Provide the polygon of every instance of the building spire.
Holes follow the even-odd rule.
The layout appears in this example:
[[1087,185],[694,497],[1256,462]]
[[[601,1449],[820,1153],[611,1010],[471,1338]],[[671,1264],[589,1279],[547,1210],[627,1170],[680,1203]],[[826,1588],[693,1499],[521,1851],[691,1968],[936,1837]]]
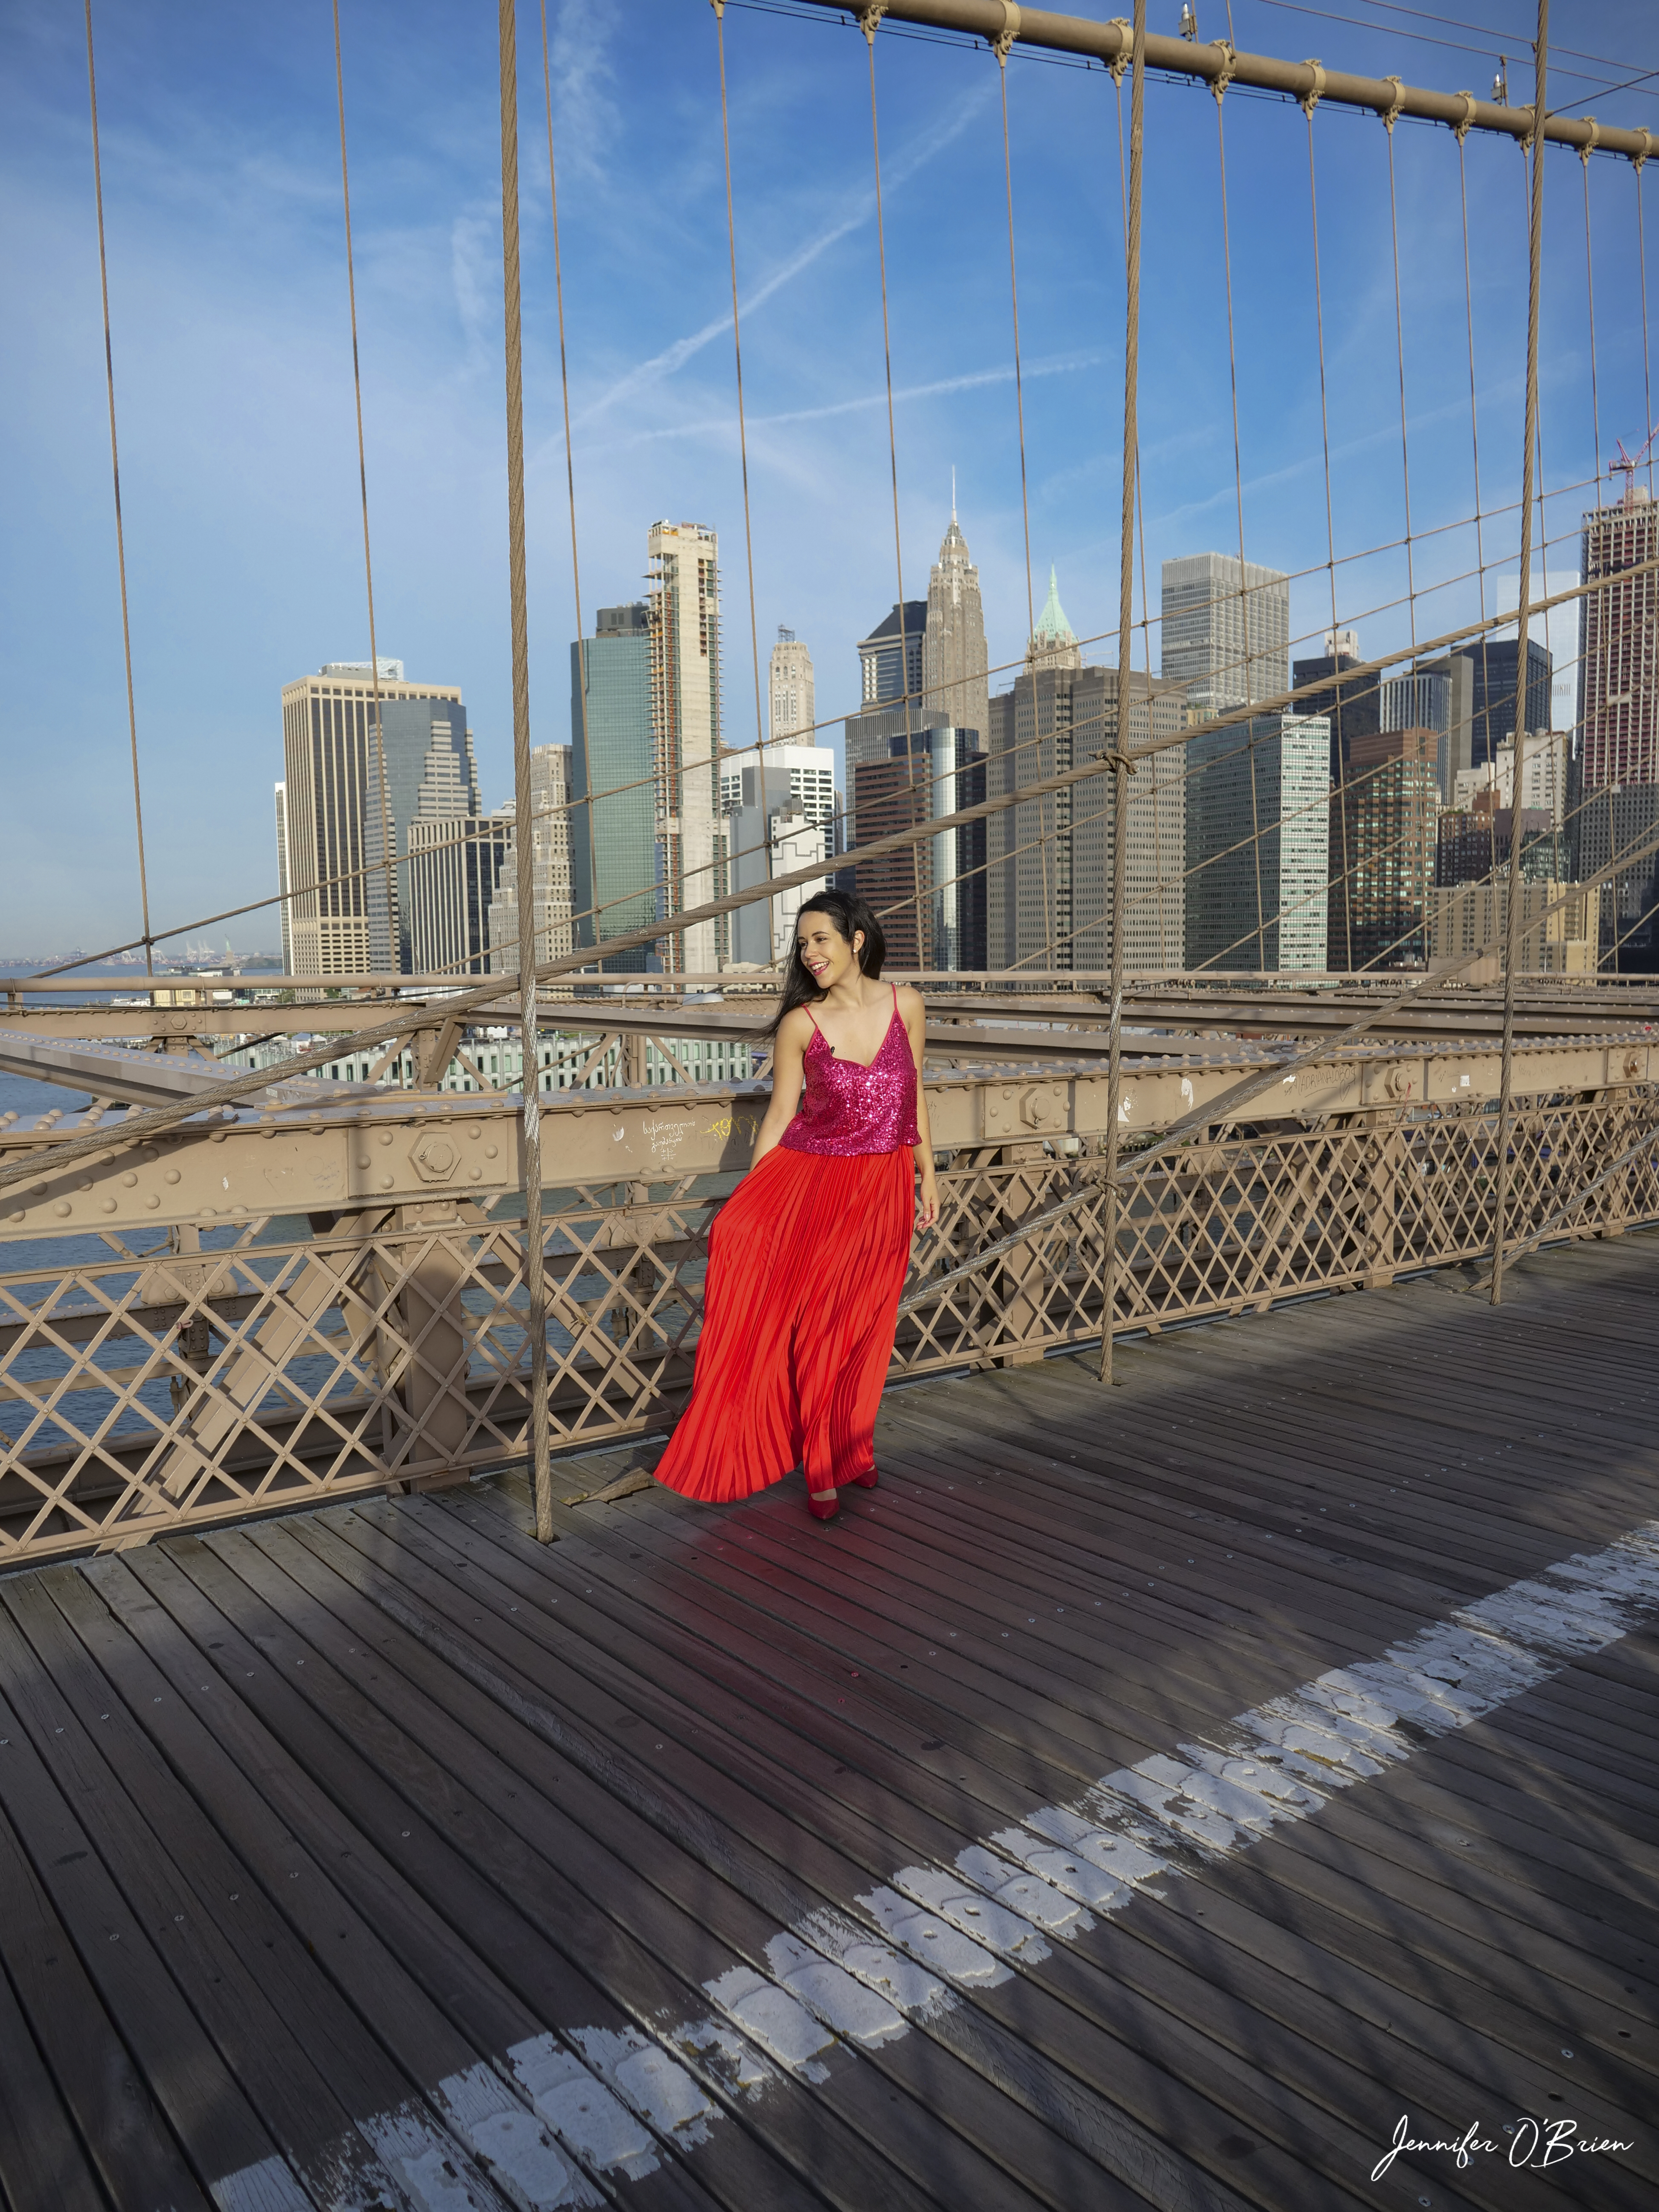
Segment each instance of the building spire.
[[954,525],[957,520],[957,506],[956,467],[952,464],[951,471],[951,520]]

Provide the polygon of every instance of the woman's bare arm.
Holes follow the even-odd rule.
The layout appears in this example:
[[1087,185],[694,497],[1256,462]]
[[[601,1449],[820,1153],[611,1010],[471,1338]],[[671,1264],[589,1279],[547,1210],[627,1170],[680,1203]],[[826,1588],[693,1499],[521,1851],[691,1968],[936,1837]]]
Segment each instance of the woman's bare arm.
[[925,1005],[919,993],[907,986],[898,993],[898,1005],[909,1042],[917,1073],[916,1113],[919,1140],[913,1152],[921,1180],[917,1212],[917,1226],[926,1229],[932,1226],[939,1216],[939,1200],[927,1103],[922,1076],[925,1051]]
[[804,1055],[814,1027],[805,1010],[798,1006],[786,1018],[774,1042],[771,1100],[758,1132],[750,1163],[751,1170],[779,1143],[799,1107],[805,1079]]

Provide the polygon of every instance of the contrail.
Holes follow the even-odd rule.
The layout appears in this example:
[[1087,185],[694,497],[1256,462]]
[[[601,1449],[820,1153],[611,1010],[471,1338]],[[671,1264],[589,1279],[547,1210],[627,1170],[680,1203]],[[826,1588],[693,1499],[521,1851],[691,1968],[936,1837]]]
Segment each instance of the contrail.
[[[607,386],[578,419],[585,423],[647,386],[677,373],[687,361],[732,328],[732,316],[723,313],[675,343]],[[741,311],[746,317],[843,238],[864,224],[874,215],[874,190],[860,194],[848,213],[801,246],[795,253],[772,270],[741,303]],[[886,173],[886,190],[890,193],[903,185],[959,136],[990,97],[987,88],[939,123]]]
[[[885,405],[884,387],[857,397],[810,408],[747,416],[750,434],[769,426],[788,425],[831,417]],[[964,374],[894,391],[895,404],[1013,380],[1012,365]],[[625,449],[642,444],[686,436],[718,434],[736,429],[733,417],[724,416],[641,432],[614,442],[611,450]],[[1065,374],[1098,365],[1103,356],[1090,354],[1067,356],[1023,366],[1028,379]]]

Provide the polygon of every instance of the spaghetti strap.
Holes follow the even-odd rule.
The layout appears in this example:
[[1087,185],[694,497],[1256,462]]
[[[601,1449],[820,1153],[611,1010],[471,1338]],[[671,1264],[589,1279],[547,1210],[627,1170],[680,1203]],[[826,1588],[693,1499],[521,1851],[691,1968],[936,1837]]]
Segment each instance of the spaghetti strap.
[[823,1033],[813,1015],[811,1008],[809,1005],[802,1009],[806,1011],[815,1030],[821,1037]]

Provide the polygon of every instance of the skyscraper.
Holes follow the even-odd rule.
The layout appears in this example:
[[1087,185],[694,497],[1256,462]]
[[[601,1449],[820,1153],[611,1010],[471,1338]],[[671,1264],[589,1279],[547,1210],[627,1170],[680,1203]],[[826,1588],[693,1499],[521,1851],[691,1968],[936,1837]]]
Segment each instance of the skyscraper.
[[289,871],[286,793],[286,782],[277,781],[274,787],[278,886],[281,896],[280,921],[283,968],[284,974],[292,975],[292,945],[288,895],[290,888]]
[[[1353,630],[1326,632],[1324,655],[1296,659],[1291,681],[1300,696],[1295,709],[1298,715],[1324,717],[1330,728],[1329,775],[1334,783],[1342,782],[1355,739],[1376,734],[1382,726],[1382,689],[1376,672],[1348,679],[1346,672],[1360,665],[1358,641]],[[1321,689],[1305,691],[1304,687],[1317,684]]]
[[[987,818],[987,966],[1100,971],[1110,964],[1115,790],[1112,772],[1103,768],[1100,775],[1004,810]],[[987,797],[1005,796],[1115,748],[1118,729],[1118,672],[1108,667],[1086,667],[1051,578],[1049,593],[1014,689],[991,699]],[[1125,961],[1134,970],[1176,969],[1183,965],[1184,745],[1169,743],[1141,762],[1130,781],[1126,828]],[[1133,672],[1128,678],[1125,741],[1132,748],[1176,737],[1186,720],[1182,698]]]
[[[1580,737],[1570,789],[1570,845],[1581,880],[1595,874],[1625,850],[1647,845],[1659,829],[1659,591],[1654,575],[1628,573],[1659,555],[1659,509],[1632,478],[1619,506],[1596,508],[1583,517],[1581,580],[1600,586],[1580,601],[1578,714]],[[1659,966],[1659,865],[1649,852],[1600,889],[1600,956],[1604,967],[1650,973]]]
[[1437,731],[1431,727],[1387,729],[1353,742],[1347,779],[1331,796],[1331,876],[1328,902],[1328,958],[1343,970],[1422,965],[1427,957],[1429,890],[1434,877],[1439,793]]
[[988,714],[988,658],[978,571],[973,562],[953,505],[951,520],[930,575],[921,651],[921,720],[931,726],[949,726],[975,733],[977,744],[983,749]]
[[1290,581],[1286,574],[1212,551],[1164,562],[1162,572],[1161,672],[1164,679],[1184,685],[1188,702],[1204,714],[1215,714],[1276,696],[1289,689]]
[[908,696],[917,724],[930,718],[922,711],[923,654],[929,603],[922,599],[896,603],[890,612],[857,647],[861,666],[861,702],[866,710],[902,702]]
[[792,629],[780,624],[777,641],[769,658],[768,681],[770,739],[775,745],[798,737],[804,744],[815,744],[815,690],[813,665],[810,653]]
[[[721,744],[718,541],[716,532],[699,524],[657,522],[648,533],[650,696],[655,772],[659,916],[665,920],[720,895],[725,886],[725,841],[720,805],[719,760]],[[667,933],[662,944],[663,966],[673,972],[707,973],[716,969],[727,932],[713,921]]]
[[[1583,781],[1587,792],[1608,785],[1659,785],[1659,577],[1653,572],[1633,576],[1627,573],[1659,557],[1659,507],[1650,501],[1644,488],[1632,484],[1624,504],[1595,509],[1584,516],[1581,556],[1581,580],[1600,586],[1580,601],[1578,716],[1582,734]],[[1528,733],[1550,726],[1548,716],[1533,717],[1528,684]]]
[[1245,971],[1320,970],[1327,966],[1327,909],[1329,860],[1329,731],[1325,717],[1274,714],[1218,727],[1198,726],[1189,738],[1186,830],[1186,958],[1188,967]]
[[[644,602],[597,610],[593,638],[572,644],[570,870],[575,944],[602,947],[605,940],[644,927],[657,919],[659,849],[650,606]],[[642,972],[657,964],[648,947],[638,946],[601,960],[606,971]]]
[[[532,896],[536,917],[535,963],[540,964],[574,950],[576,940],[573,923],[573,830],[586,830],[584,814],[571,809],[573,746],[554,744],[532,748],[530,757]],[[511,804],[495,819],[506,823],[506,842],[488,915],[489,969],[493,973],[516,973],[520,958],[516,842],[520,830]]]
[[[1467,648],[1473,664],[1474,688],[1471,758],[1465,765],[1480,767],[1491,760],[1498,745],[1513,737],[1519,657],[1518,640],[1481,637]],[[1553,720],[1553,660],[1548,651],[1531,639],[1527,647],[1526,721],[1528,735],[1550,730]],[[1585,560],[1595,557],[1586,531]],[[1592,602],[1588,599],[1581,604],[1587,611]],[[1581,658],[1581,684],[1585,664]]]
[[[408,925],[408,831],[412,821],[480,813],[477,769],[459,688],[405,682],[402,661],[383,659],[378,667],[381,736],[374,731],[376,673],[367,662],[332,663],[283,687],[284,774],[279,860],[287,875],[289,972],[307,975],[407,971],[411,953]],[[386,763],[386,812],[393,861],[389,897],[381,801],[383,751]]]
[[489,936],[492,903],[510,853],[511,817],[506,811],[491,817],[471,815],[449,818],[416,817],[410,826],[407,872],[410,973],[425,975],[481,975],[489,971]]

